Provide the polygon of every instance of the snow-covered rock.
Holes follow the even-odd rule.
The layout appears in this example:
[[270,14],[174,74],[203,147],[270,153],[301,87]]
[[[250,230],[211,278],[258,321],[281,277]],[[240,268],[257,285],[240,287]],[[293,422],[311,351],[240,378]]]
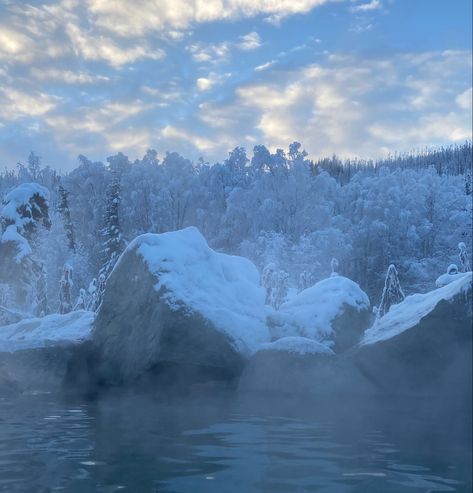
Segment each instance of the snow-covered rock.
[[264,344],[261,346],[260,351],[278,351],[301,355],[318,354],[334,355],[333,351],[325,345],[314,340],[303,337],[296,337],[284,337],[273,342]]
[[368,296],[356,283],[343,276],[333,276],[317,283],[313,286],[304,290],[289,301],[283,304],[278,311],[268,317],[273,338],[278,338],[290,336],[305,337],[324,344],[337,352],[342,351],[356,344],[366,328],[370,319],[370,304]]
[[373,326],[366,331],[359,346],[353,355],[355,366],[383,392],[392,394],[401,393],[420,393],[438,395],[457,394],[471,400],[472,305],[472,275],[469,273],[445,286],[424,294],[416,294],[409,296],[401,303],[392,306],[386,315],[376,320]]
[[94,314],[86,311],[77,311],[63,315],[51,315],[41,318],[24,319],[17,323],[0,327],[0,394],[39,391],[58,391],[62,389],[70,363],[73,359],[76,352],[90,336]]
[[259,275],[254,265],[246,259],[214,252],[196,228],[191,227],[179,231],[161,234],[145,234],[132,241],[117,263],[108,280],[103,302],[99,311],[93,331],[93,342],[103,362],[98,370],[102,379],[121,382],[135,379],[149,370],[158,369],[167,364],[214,368],[221,372],[236,376],[241,370],[243,361],[256,351],[261,344],[271,340],[265,322],[265,294],[259,283]]
[[365,396],[373,392],[372,386],[345,355],[337,355],[325,345],[303,337],[284,337],[272,343],[263,345],[259,351],[250,358],[240,378],[238,386],[240,392],[272,393],[279,394],[284,393],[302,396],[322,396],[337,395],[342,398],[352,394]]
[[468,274],[469,273],[458,273],[458,272],[453,274],[447,272],[447,273],[443,274],[437,278],[435,282],[435,286],[438,288],[444,287],[445,286],[456,280],[463,278],[464,276]]
[[64,315],[53,314],[40,318],[35,318],[25,319],[13,324],[4,326],[0,326],[0,352],[13,352],[18,350],[44,348],[44,347],[77,343],[84,341],[90,337],[94,315],[92,312],[84,311],[75,311]]
[[[361,342],[361,344],[371,344],[392,338],[413,327],[417,326],[422,318],[430,314],[437,306],[442,301],[453,303],[460,297],[464,296],[466,300],[469,291],[471,297],[472,272],[462,274],[454,280],[442,287],[424,294],[414,294],[405,298],[403,302],[392,306],[386,315],[377,319],[371,328],[366,330]],[[469,309],[471,318],[471,305],[465,304],[465,310]],[[445,321],[446,324],[451,321],[451,317],[447,317]]]

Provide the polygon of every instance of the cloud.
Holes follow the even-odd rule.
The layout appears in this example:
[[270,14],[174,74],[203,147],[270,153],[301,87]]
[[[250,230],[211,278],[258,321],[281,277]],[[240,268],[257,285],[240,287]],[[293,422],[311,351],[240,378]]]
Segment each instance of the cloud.
[[258,33],[253,31],[254,32],[247,33],[249,34],[240,37],[241,41],[236,45],[242,50],[247,51],[253,50],[259,48],[261,45],[261,41],[260,37]]
[[26,117],[39,117],[45,115],[57,106],[59,98],[48,94],[37,91],[27,93],[11,87],[0,87],[0,118],[7,121],[14,121]]
[[230,53],[230,43],[226,42],[219,43],[211,44],[197,43],[193,43],[188,46],[187,49],[191,54],[192,58],[195,62],[202,63],[208,62],[212,63],[216,63],[221,62],[227,60]]
[[470,88],[459,94],[455,99],[456,102],[459,107],[463,109],[471,111],[472,105],[473,91],[471,87]]
[[205,91],[209,90],[215,83],[215,80],[208,78],[198,78],[196,82],[196,85],[199,91]]
[[375,10],[382,8],[382,3],[378,0],[371,0],[370,2],[354,6],[349,9],[353,12],[367,12]]
[[61,82],[65,84],[94,84],[98,82],[109,81],[110,77],[99,75],[94,75],[87,72],[81,71],[64,70],[52,68],[41,68],[33,67],[30,71],[31,76],[35,79],[41,81],[54,81]]
[[274,64],[278,62],[276,60],[272,60],[262,64],[255,67],[254,70],[258,72],[263,71],[274,65]]
[[200,106],[201,121],[221,132],[236,136],[242,144],[246,138],[248,128],[255,128],[257,141],[266,143],[272,148],[283,147],[293,140],[300,140],[313,155],[321,156],[336,153],[343,156],[377,157],[390,151],[407,150],[421,146],[461,141],[471,137],[470,90],[464,92],[464,82],[468,77],[466,67],[471,66],[471,54],[467,52],[447,51],[396,55],[378,58],[360,58],[350,55],[329,55],[326,63],[315,64],[291,71],[278,71],[277,78],[272,74],[270,79],[244,85],[237,89],[233,100],[227,104],[209,103]]
[[165,56],[164,50],[158,48],[152,49],[145,42],[127,47],[120,46],[110,38],[105,36],[92,36],[84,32],[77,26],[69,23],[66,27],[66,31],[72,43],[74,51],[80,56],[88,60],[102,60],[114,67],[118,67],[135,61],[141,59],[146,59],[159,60]]
[[327,2],[329,0],[228,0],[224,2],[220,0],[116,0],[112,2],[105,0],[87,0],[87,11],[94,25],[124,37],[141,36],[147,33],[168,30],[182,30],[190,28],[192,25],[207,22],[238,19],[252,17],[259,15],[276,16],[280,19],[293,14],[304,13]]

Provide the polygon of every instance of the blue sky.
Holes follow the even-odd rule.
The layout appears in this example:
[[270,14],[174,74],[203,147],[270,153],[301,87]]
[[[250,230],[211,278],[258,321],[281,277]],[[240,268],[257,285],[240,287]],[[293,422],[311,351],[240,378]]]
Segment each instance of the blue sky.
[[0,1],[0,167],[12,167],[32,150],[41,156],[44,162],[64,171],[76,166],[78,153],[100,160],[121,150],[131,158],[141,157],[148,148],[155,148],[161,156],[166,151],[177,151],[194,160],[201,156],[211,162],[225,159],[228,150],[240,144],[250,150],[256,144],[285,148],[294,140],[299,140],[314,158],[333,154],[373,158],[389,153],[471,140],[471,1],[467,0],[119,0],[60,0],[49,2]]

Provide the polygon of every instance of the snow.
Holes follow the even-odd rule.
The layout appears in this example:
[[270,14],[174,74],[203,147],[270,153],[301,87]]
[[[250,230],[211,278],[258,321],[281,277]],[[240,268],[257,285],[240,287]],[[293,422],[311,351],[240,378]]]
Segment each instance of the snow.
[[0,352],[13,352],[18,350],[40,348],[53,345],[60,345],[68,343],[77,343],[89,338],[95,313],[87,311],[75,311],[64,315],[53,314],[40,318],[35,318],[25,319],[14,324],[4,326],[0,326]]
[[472,277],[472,272],[464,274],[457,279],[442,287],[427,293],[421,294],[414,294],[405,298],[403,302],[392,306],[386,315],[376,320],[373,326],[365,331],[361,344],[371,344],[386,340],[398,335],[418,324],[421,319],[433,310],[440,301],[444,300],[449,301],[457,295],[466,292],[471,289]]
[[[44,187],[36,183],[22,183],[7,194],[4,200],[5,204],[2,209],[1,214],[3,217],[12,221],[19,227],[30,221],[31,213],[31,208],[35,206],[30,203],[30,199],[36,194],[40,195],[46,202],[49,200],[49,191]],[[23,206],[28,211],[30,217],[26,217],[26,214],[19,215],[17,209]]]
[[323,280],[304,290],[292,299],[282,305],[279,311],[272,316],[278,336],[299,335],[315,340],[322,341],[333,335],[332,321],[343,312],[344,307],[349,306],[359,310],[366,309],[371,305],[368,297],[356,282],[342,276],[334,276]]
[[10,224],[5,230],[2,235],[1,240],[2,243],[11,242],[15,242],[17,249],[17,253],[14,258],[15,258],[15,262],[20,263],[23,259],[25,257],[31,254],[32,252],[31,248],[28,242],[23,236],[18,233],[16,224]]
[[237,350],[246,355],[254,353],[261,343],[270,341],[269,332],[266,326],[265,305],[265,292],[261,286],[258,271],[251,261],[245,258],[218,253],[211,249],[197,228],[190,227],[177,231],[160,234],[147,234],[139,236],[128,245],[127,251],[134,251],[143,258],[149,270],[158,279],[155,288],[158,292],[162,287],[167,288],[163,298],[171,308],[177,310],[184,304],[189,310],[200,313],[233,340]]
[[323,354],[334,355],[334,352],[324,344],[318,342],[304,337],[291,336],[287,337],[284,337],[273,342],[264,344],[261,346],[260,350],[279,351],[302,355]]
[[440,276],[439,276],[435,282],[436,287],[439,288],[445,286],[450,283],[454,281],[462,278],[469,273],[460,273],[452,274],[446,273]]

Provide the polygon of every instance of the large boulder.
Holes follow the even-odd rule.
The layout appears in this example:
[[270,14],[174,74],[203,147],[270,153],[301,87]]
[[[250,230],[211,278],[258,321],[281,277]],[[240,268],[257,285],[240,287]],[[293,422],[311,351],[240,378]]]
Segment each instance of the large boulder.
[[272,343],[263,345],[259,351],[249,360],[239,381],[239,390],[243,392],[250,392],[259,394],[266,393],[320,396],[332,396],[365,395],[370,394],[373,390],[372,386],[356,369],[349,358],[344,355],[337,355],[324,344],[302,337],[284,337]]
[[94,317],[94,313],[83,311],[77,311],[62,315],[53,314],[42,318],[25,319],[17,323],[5,326],[0,326],[0,395],[6,394],[28,392],[57,392],[61,390],[70,364],[75,354],[89,337]]
[[347,278],[336,275],[319,282],[313,286],[302,291],[292,299],[281,306],[279,310],[268,318],[269,325],[274,339],[291,336],[304,337],[323,343],[338,353],[348,349],[356,344],[369,324],[371,315],[369,298],[359,285]]
[[101,361],[93,370],[95,379],[105,384],[118,384],[136,381],[146,375],[162,373],[172,369],[174,378],[189,378],[202,371],[215,378],[229,378],[239,375],[246,359],[254,353],[260,344],[269,341],[269,334],[265,324],[264,291],[259,285],[259,275],[253,264],[244,258],[217,253],[211,249],[197,229],[193,227],[165,234],[147,234],[137,237],[126,249],[109,277],[103,301],[94,326],[92,342],[96,354],[95,361]]
[[456,395],[471,400],[472,365],[472,274],[468,273],[440,288],[425,294],[415,294],[407,297],[402,303],[392,306],[386,315],[376,320],[373,326],[367,330],[359,346],[352,356],[355,366],[382,392],[392,394]]

